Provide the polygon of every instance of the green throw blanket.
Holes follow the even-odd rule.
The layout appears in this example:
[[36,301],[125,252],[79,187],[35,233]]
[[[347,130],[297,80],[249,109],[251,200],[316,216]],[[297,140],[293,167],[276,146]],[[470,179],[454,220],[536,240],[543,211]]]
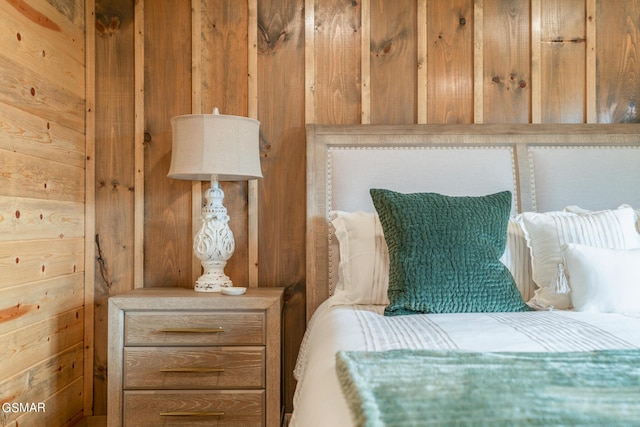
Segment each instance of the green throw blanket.
[[640,350],[620,350],[585,352],[547,353],[479,353],[459,351],[397,350],[382,352],[339,352],[336,357],[337,374],[352,414],[355,426],[579,426],[640,426]]

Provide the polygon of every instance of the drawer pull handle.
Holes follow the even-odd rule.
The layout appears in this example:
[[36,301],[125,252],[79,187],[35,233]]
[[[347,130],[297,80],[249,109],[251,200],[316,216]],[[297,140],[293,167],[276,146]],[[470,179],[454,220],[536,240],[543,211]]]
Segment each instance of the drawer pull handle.
[[220,373],[224,372],[224,368],[200,368],[194,367],[196,368],[166,368],[160,369],[161,372],[180,373]]
[[217,328],[170,328],[162,329],[161,332],[170,333],[221,333],[225,330],[221,327]]
[[222,411],[205,412],[193,411],[171,411],[169,412],[160,412],[159,415],[162,416],[186,416],[207,417],[221,417],[226,414]]

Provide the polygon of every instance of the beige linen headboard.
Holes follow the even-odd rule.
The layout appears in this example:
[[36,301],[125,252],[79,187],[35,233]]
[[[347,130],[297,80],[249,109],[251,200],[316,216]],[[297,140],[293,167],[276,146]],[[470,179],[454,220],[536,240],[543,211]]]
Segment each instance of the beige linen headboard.
[[329,222],[330,211],[374,211],[369,195],[369,188],[386,188],[404,192],[436,192],[452,195],[481,195],[504,190],[513,191],[513,212],[560,210],[570,204],[589,209],[611,208],[626,203],[640,209],[640,125],[563,125],[307,125],[307,319],[311,316],[318,305],[332,294],[337,278],[338,250]]

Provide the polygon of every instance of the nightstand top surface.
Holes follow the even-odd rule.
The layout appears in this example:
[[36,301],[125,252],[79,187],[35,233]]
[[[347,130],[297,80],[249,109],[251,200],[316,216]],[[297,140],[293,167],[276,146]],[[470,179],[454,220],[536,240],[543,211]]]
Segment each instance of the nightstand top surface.
[[281,304],[284,289],[273,287],[249,287],[244,295],[236,296],[231,296],[218,293],[211,293],[197,292],[192,289],[177,287],[154,287],[137,289],[118,295],[109,298],[110,303],[114,304],[119,308],[126,310],[182,309],[201,310],[220,309],[224,310],[243,309],[265,309],[277,302]]

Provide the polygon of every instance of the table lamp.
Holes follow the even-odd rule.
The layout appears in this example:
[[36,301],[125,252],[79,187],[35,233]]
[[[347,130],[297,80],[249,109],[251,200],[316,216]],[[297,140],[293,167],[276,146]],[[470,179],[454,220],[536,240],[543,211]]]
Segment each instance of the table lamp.
[[204,292],[219,292],[226,287],[232,287],[233,283],[224,272],[224,267],[233,254],[235,247],[234,235],[228,225],[229,217],[223,204],[224,194],[218,181],[240,181],[262,177],[259,154],[259,121],[245,117],[219,114],[217,107],[212,114],[198,114],[178,116],[171,118],[172,135],[172,147],[171,162],[168,178],[198,181],[211,181],[211,185],[205,194],[206,201],[202,208],[201,227],[194,237],[193,246],[194,253],[202,263],[204,272],[197,280],[194,287],[195,291]]

